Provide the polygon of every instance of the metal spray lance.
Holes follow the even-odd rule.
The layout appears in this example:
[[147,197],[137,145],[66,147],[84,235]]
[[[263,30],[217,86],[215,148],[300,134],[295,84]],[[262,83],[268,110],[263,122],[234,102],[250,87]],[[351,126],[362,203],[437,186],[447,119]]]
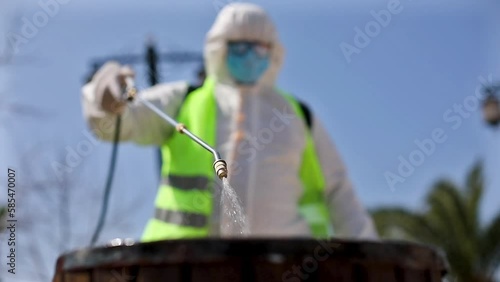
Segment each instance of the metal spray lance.
[[127,101],[132,101],[136,99],[158,115],[167,122],[173,126],[179,133],[184,134],[213,154],[215,160],[213,164],[214,169],[216,174],[220,179],[227,178],[228,172],[227,167],[227,163],[223,160],[218,152],[198,137],[189,131],[184,124],[178,122],[166,114],[161,110],[157,108],[154,104],[144,99],[138,94],[134,81],[132,77],[126,77],[125,82],[126,86],[125,91]]

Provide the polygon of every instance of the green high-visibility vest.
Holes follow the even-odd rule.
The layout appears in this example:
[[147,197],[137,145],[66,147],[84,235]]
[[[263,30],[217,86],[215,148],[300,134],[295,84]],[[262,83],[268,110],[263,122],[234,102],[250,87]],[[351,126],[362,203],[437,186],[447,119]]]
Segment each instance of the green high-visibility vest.
[[[162,171],[162,179],[155,203],[155,216],[149,220],[142,238],[143,242],[170,239],[208,237],[210,229],[209,225],[213,206],[213,189],[216,177],[212,167],[213,161],[213,156],[203,148],[182,134],[174,133],[162,147],[163,166]],[[306,144],[302,157],[301,169],[298,176],[302,181],[304,189],[303,194],[298,203],[300,213],[308,223],[314,236],[318,238],[325,238],[333,234],[329,218],[329,214],[324,195],[325,181],[315,149],[314,143],[309,130],[306,139]],[[211,78],[207,78],[202,86],[191,93],[186,98],[176,119],[213,148],[216,143],[216,129],[217,111],[214,93],[215,81]],[[282,93],[294,110],[296,114],[304,119],[304,114],[299,103],[295,98],[290,95]]]

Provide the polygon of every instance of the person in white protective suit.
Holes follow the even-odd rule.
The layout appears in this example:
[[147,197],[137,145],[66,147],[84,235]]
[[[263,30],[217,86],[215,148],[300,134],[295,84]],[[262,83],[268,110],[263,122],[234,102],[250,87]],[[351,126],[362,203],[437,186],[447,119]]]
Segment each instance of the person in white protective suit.
[[[228,162],[228,180],[235,189],[247,218],[248,237],[340,237],[376,239],[377,235],[370,217],[356,196],[340,157],[318,117],[302,103],[275,87],[275,81],[283,62],[284,52],[274,25],[264,10],[254,4],[232,3],[222,9],[206,38],[204,53],[207,78],[203,86],[189,93],[187,81],[161,84],[138,93],[170,116],[180,119],[193,132],[213,141],[215,147]],[[186,238],[212,236],[237,236],[242,235],[229,227],[231,219],[225,211],[231,207],[221,206],[219,186],[209,186],[214,180],[202,172],[210,165],[201,160],[188,163],[175,157],[175,150],[195,150],[197,145],[178,133],[155,113],[137,101],[127,104],[121,100],[123,76],[133,75],[133,70],[110,61],[100,69],[83,89],[83,110],[86,120],[94,132],[102,139],[111,141],[115,132],[109,126],[118,114],[122,117],[120,140],[162,147],[164,159],[170,165],[162,169],[163,178],[156,201],[155,214],[146,226],[143,241],[151,241],[172,238]],[[205,122],[210,131],[194,132]],[[201,204],[192,204],[200,201],[208,205],[200,209]],[[203,193],[208,193],[207,199],[198,197]],[[178,142],[176,138],[184,138],[184,143]],[[199,154],[204,154],[211,158],[207,151]]]

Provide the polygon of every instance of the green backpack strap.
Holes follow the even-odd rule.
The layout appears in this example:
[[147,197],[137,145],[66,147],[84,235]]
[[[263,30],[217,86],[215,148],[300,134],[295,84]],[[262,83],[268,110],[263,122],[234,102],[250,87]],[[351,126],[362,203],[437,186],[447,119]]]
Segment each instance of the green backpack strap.
[[309,130],[311,131],[313,126],[313,120],[312,113],[309,107],[303,102],[299,100],[296,100],[297,103],[299,103],[300,109],[302,113],[303,117],[304,120]]

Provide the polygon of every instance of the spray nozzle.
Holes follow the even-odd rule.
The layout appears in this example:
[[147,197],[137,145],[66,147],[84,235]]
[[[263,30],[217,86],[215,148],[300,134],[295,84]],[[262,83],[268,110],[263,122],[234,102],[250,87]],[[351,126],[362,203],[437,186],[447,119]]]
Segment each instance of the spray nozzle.
[[219,159],[215,161],[213,165],[216,173],[219,178],[220,179],[227,178],[228,172],[227,165],[225,161],[221,159]]

